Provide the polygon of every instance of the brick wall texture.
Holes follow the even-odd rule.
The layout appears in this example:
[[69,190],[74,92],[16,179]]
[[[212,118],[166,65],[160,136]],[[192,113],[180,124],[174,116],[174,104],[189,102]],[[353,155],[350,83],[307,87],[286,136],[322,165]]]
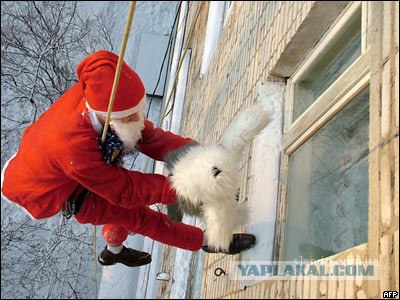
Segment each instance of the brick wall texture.
[[[335,255],[332,259],[379,259],[379,280],[342,279],[332,280],[311,280],[307,278],[299,277],[295,280],[271,280],[263,281],[244,290],[239,288],[239,281],[232,281],[226,276],[215,277],[214,272],[215,267],[225,268],[233,260],[238,260],[237,256],[215,255],[205,255],[201,298],[380,298],[385,290],[399,290],[399,258],[399,192],[398,188],[399,110],[399,56],[398,51],[399,3],[392,1],[362,2],[369,10],[367,33],[371,56],[370,78],[371,99],[377,99],[371,102],[371,137],[370,146],[379,148],[370,156],[370,200],[369,233],[368,242]],[[203,143],[218,143],[221,134],[238,112],[251,105],[256,99],[256,84],[261,81],[276,81],[285,82],[285,78],[274,76],[271,72],[285,49],[317,1],[235,1],[213,57],[203,78],[199,79],[208,12],[208,2],[203,7],[195,27],[193,39],[190,47],[192,51],[181,128],[181,135],[192,137]],[[241,201],[245,201],[251,150],[249,146],[244,156],[240,175],[242,183]],[[189,2],[189,11],[187,29],[191,27],[195,14],[200,2]],[[167,248],[164,263],[164,269],[171,270],[173,250]],[[159,298],[168,298],[169,287],[170,283],[160,283]]]

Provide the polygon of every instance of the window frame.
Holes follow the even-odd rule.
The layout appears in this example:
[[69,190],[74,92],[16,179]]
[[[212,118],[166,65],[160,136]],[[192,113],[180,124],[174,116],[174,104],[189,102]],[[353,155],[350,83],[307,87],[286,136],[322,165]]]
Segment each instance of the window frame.
[[224,1],[224,5],[223,20],[223,24],[221,32],[222,33],[226,26],[229,18],[231,14],[234,3],[234,1]]
[[[283,144],[281,159],[281,176],[279,188],[277,214],[277,218],[274,246],[274,260],[278,261],[284,257],[284,248],[286,219],[287,193],[290,155],[294,153],[297,149],[312,137],[321,128],[347,105],[365,88],[370,84],[370,53],[367,34],[368,16],[368,3],[357,1],[349,4],[324,35],[319,42],[299,66],[292,76],[287,81],[284,109],[284,121]],[[299,117],[293,123],[294,88],[296,83],[308,69],[316,58],[320,58],[324,50],[329,47],[330,43],[352,17],[356,14],[358,9],[361,9],[361,54]],[[369,134],[371,139],[371,130]]]
[[[208,9],[208,17],[202,56],[200,67],[199,75],[199,79],[203,79],[206,73],[218,47],[218,43],[227,24],[233,8],[234,2],[232,1],[210,1]],[[215,9],[214,5],[218,5],[218,11],[213,13],[212,18],[211,17],[210,10],[214,8]]]

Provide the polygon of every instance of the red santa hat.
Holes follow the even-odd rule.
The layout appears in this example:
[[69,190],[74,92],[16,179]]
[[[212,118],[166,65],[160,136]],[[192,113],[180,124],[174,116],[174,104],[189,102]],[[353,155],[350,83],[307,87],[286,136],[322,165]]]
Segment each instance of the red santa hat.
[[[87,108],[106,117],[109,104],[115,74],[118,60],[118,56],[110,51],[104,50],[100,50],[86,57],[77,67],[77,75],[82,87],[82,92],[86,101]],[[138,74],[134,71],[123,61],[120,77],[114,102],[111,114],[111,118],[123,118],[144,109],[146,99],[145,88]]]

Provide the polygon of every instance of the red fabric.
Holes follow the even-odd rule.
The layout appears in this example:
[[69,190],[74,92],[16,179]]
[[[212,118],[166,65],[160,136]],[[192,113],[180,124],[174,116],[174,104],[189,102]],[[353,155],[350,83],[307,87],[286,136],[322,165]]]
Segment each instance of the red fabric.
[[[170,132],[166,132],[160,128],[154,128],[154,125],[149,121],[145,119],[145,127],[142,133],[142,140],[139,142],[138,147],[139,151],[155,159],[160,161],[164,161],[165,157],[169,152],[185,146],[190,142],[197,143],[197,142],[189,138],[180,137],[178,140],[176,135]],[[169,141],[174,141],[174,143],[169,143]]]
[[[126,208],[130,208],[151,203],[174,203],[176,194],[171,190],[169,181],[165,176],[157,174],[146,174],[108,165],[104,162],[101,152],[96,148],[100,145],[97,138],[101,135],[93,129],[83,99],[79,82],[71,88],[59,99],[33,124],[25,130],[19,150],[15,158],[11,160],[5,172],[2,192],[6,197],[24,207],[37,219],[50,217],[58,213],[65,201],[71,194],[79,183],[83,186],[112,204]],[[189,139],[185,139],[171,133],[164,132],[160,129],[154,129],[150,121],[146,121],[142,143],[145,154],[156,159],[162,159],[168,151],[184,146]]]
[[[107,112],[117,64],[118,60],[118,56],[110,51],[100,50],[86,57],[77,67],[77,74],[82,88],[82,92],[88,103],[93,110]],[[138,74],[134,71],[123,61],[117,90],[113,106],[113,112],[125,111],[134,107],[142,100],[145,95],[145,88]]]
[[[192,251],[196,251],[201,248],[203,241],[203,233],[201,229],[187,224],[175,222],[170,220],[167,215],[152,209],[146,206],[138,206],[128,209],[113,205],[107,201],[93,194],[90,195],[75,218],[81,223],[91,223],[96,225],[109,224],[113,225],[105,225],[106,229],[112,231],[108,234],[111,236],[116,232],[119,237],[118,243],[123,243],[122,235],[125,231],[125,238],[129,232],[140,234],[151,238],[161,243],[180,248]],[[107,237],[103,237],[105,238],[107,242]]]
[[[203,239],[203,233],[199,228],[170,221],[166,215],[154,211],[146,206],[156,203],[170,204],[176,201],[175,193],[167,177],[157,174],[147,174],[107,165],[98,149],[100,134],[93,129],[85,104],[84,93],[88,99],[101,100],[97,104],[109,99],[112,82],[108,59],[97,61],[91,56],[78,67],[79,78],[85,82],[83,86],[80,81],[72,87],[61,97],[33,124],[24,131],[20,147],[16,155],[5,170],[2,191],[7,198],[25,208],[35,218],[40,219],[56,215],[74,190],[80,185],[92,191],[76,217],[80,223],[111,224],[109,240],[119,241],[126,238],[127,232],[135,232],[152,238],[160,242],[190,250],[199,250]],[[150,121],[145,120],[145,127],[142,133],[142,139],[138,146],[139,151],[157,160],[162,160],[170,152],[186,145],[191,139],[181,137],[154,127]],[[135,104],[144,91],[138,82],[131,82],[132,78],[124,75],[117,94],[117,108],[122,109]],[[99,64],[109,79],[104,86],[99,85],[89,66]],[[127,86],[136,84],[140,87],[130,94]],[[127,102],[118,102],[125,99],[131,100],[129,106],[124,106]],[[99,105],[96,109],[106,109]],[[123,71],[131,71],[123,67]]]
[[126,239],[128,235],[129,231],[127,230],[122,226],[114,224],[105,224],[103,227],[102,231],[102,235],[107,244],[111,246],[118,246],[122,244]]

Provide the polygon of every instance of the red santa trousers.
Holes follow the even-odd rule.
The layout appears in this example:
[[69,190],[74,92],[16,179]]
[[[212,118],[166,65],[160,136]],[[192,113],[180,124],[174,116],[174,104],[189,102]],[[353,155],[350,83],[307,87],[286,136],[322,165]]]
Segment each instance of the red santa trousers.
[[85,224],[90,223],[96,225],[103,225],[108,226],[103,232],[103,236],[108,244],[120,244],[126,239],[129,232],[140,234],[148,237],[161,243],[192,251],[196,251],[201,248],[203,241],[203,232],[200,228],[182,223],[172,221],[163,213],[154,210],[144,205],[138,206],[128,209],[118,206],[112,204],[106,200],[91,192],[83,204],[80,210],[75,216],[78,222]]

